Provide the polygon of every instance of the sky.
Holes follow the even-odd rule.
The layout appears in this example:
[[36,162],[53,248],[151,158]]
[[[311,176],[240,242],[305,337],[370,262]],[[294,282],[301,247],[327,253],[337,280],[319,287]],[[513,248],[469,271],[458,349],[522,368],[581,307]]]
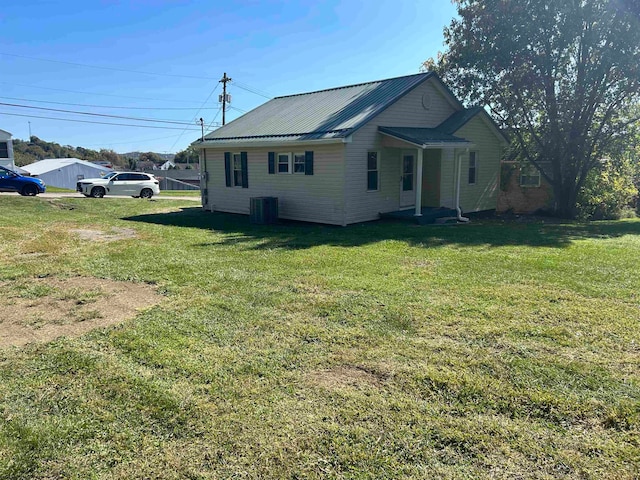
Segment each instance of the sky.
[[423,61],[443,50],[443,29],[455,15],[455,8],[449,0],[420,0],[240,1],[80,0],[50,1],[32,0],[28,2],[4,1],[0,10],[0,128],[25,141],[31,134],[49,142],[95,149],[111,149],[123,154],[132,151],[179,152],[201,136],[198,118],[204,118],[205,134],[222,122],[219,99],[223,72],[233,80],[226,85],[232,98],[226,114],[227,123],[274,97],[418,73]]

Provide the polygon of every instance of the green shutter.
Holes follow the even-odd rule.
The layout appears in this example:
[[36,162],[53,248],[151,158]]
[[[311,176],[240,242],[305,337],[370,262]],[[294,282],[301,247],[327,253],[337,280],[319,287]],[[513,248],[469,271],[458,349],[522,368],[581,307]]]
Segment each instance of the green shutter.
[[232,186],[231,179],[231,153],[229,152],[224,152],[225,172],[225,180],[227,188]]
[[268,173],[271,174],[275,174],[275,152],[268,152]]
[[241,157],[242,179],[242,188],[248,188],[248,165],[247,152],[241,152]]
[[314,163],[314,155],[313,151],[305,151],[305,175],[313,175],[314,173],[313,169]]

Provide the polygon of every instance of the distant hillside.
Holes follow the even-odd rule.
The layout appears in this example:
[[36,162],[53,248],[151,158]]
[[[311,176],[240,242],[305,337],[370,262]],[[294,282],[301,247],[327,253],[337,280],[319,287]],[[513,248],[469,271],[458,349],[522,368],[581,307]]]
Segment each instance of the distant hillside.
[[176,155],[176,154],[163,153],[147,152],[142,152],[137,151],[133,152],[129,152],[124,154],[120,154],[124,157],[131,158],[138,160],[141,155],[145,155],[146,154],[153,153],[165,161],[169,160],[173,161]]
[[57,143],[44,141],[35,136],[31,136],[30,141],[25,141],[17,139],[13,139],[14,154],[16,166],[23,166],[47,158],[77,158],[88,161],[106,161],[117,167],[135,169],[138,161],[150,161],[157,165],[161,165],[168,160],[173,160],[176,154],[160,154],[153,152],[134,152],[123,154],[119,154],[112,150],[104,149],[98,150],[94,150],[81,147],[63,146]]

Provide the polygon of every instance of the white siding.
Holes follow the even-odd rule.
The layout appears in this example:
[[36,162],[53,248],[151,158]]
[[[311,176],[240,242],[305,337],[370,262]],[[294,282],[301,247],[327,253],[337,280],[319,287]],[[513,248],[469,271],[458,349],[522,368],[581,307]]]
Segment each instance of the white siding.
[[[209,210],[243,214],[250,214],[250,197],[271,196],[278,197],[279,217],[288,219],[341,225],[345,224],[343,199],[344,169],[344,144],[320,145],[248,148],[244,147],[219,149],[206,149],[206,160],[208,205],[204,207]],[[268,152],[284,153],[289,152],[304,152],[305,150],[314,152],[314,175],[290,174],[268,174]],[[236,153],[246,150],[248,165],[248,188],[234,187],[225,187],[224,151]]]
[[[347,144],[346,163],[345,206],[347,213],[346,222],[352,223],[377,219],[380,213],[397,210],[399,206],[400,184],[400,151],[383,147],[390,145],[386,140],[383,146],[381,136],[378,132],[378,126],[409,127],[419,127],[432,128],[437,126],[455,112],[455,108],[436,85],[435,80],[428,80],[411,91],[372,120],[353,135],[352,143]],[[376,192],[366,192],[366,155],[368,150],[377,150],[382,152],[380,177],[380,190]],[[426,92],[432,101],[429,109],[423,108],[422,99]]]
[[14,158],[14,154],[12,142],[12,135],[4,130],[0,130],[0,142],[7,142],[8,158],[0,158],[0,165],[1,165],[10,169],[14,169],[15,167]]
[[464,138],[474,143],[475,147],[470,149],[477,151],[477,180],[475,185],[468,185],[468,173],[469,157],[464,149],[443,150],[441,180],[441,202],[443,206],[455,208],[455,192],[457,176],[456,167],[458,155],[462,155],[460,178],[460,206],[463,212],[474,212],[495,209],[497,205],[497,198],[499,189],[500,160],[502,152],[501,144],[494,131],[480,115],[477,115],[453,135]]

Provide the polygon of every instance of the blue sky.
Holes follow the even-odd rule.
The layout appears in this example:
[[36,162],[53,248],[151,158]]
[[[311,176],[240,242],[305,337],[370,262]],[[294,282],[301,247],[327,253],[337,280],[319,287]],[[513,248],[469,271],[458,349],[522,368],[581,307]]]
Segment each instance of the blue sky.
[[[273,97],[416,73],[422,62],[444,48],[442,31],[456,13],[450,1],[335,0],[323,2],[299,1],[113,1],[31,1],[27,2],[4,2],[0,14],[0,103],[33,106],[41,110],[0,104],[0,127],[20,139],[28,139],[30,120],[32,134],[50,142],[96,149],[109,148],[121,153],[137,150],[175,153],[200,136],[195,119],[203,117],[206,125],[221,121],[218,99],[222,86],[217,82],[225,71],[233,80],[227,89],[232,96],[232,109],[227,112],[227,122]],[[44,108],[169,121],[179,123],[141,122],[137,120],[55,112]],[[165,127],[156,129],[63,121],[35,117],[51,117],[96,122]]]

